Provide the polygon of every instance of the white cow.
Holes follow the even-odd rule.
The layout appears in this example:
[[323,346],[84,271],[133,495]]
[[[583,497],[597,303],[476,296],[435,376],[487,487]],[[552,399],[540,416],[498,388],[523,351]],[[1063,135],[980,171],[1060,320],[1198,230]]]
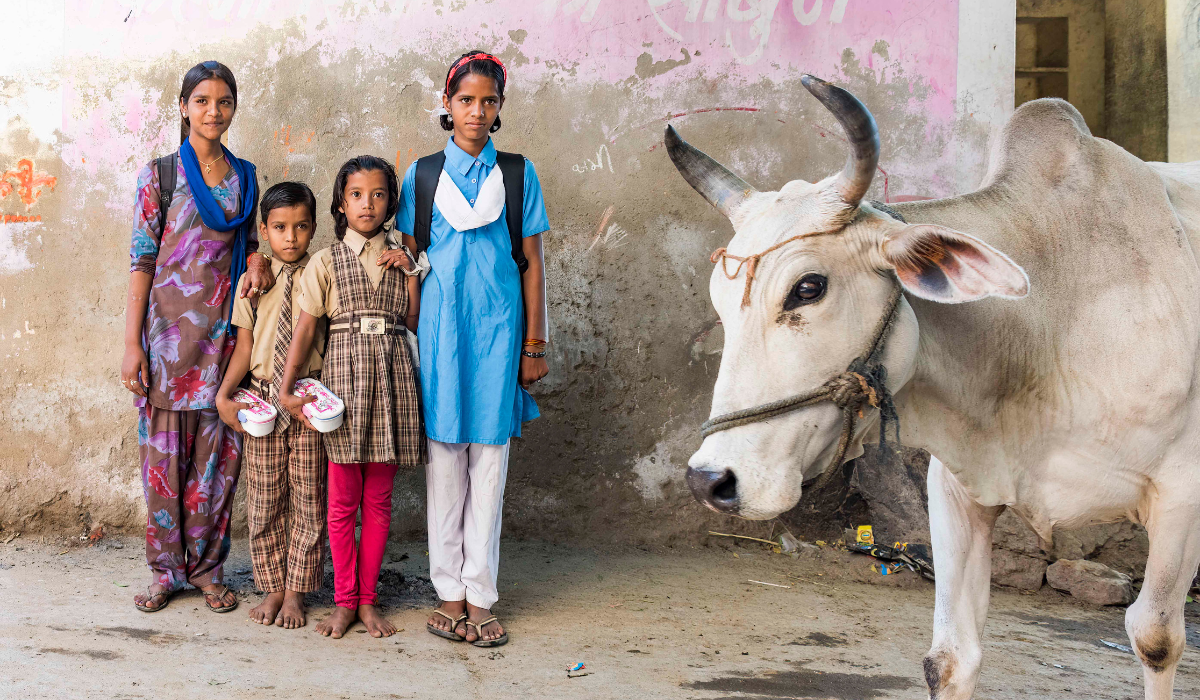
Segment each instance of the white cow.
[[1048,544],[1055,528],[1126,519],[1145,525],[1151,541],[1144,586],[1126,615],[1126,630],[1144,669],[1146,699],[1168,700],[1185,643],[1183,604],[1200,559],[1200,421],[1197,376],[1200,358],[1200,164],[1146,164],[1108,141],[1092,137],[1078,111],[1061,100],[1038,100],[1019,107],[994,148],[989,172],[980,190],[959,197],[887,207],[862,201],[879,159],[875,121],[859,101],[841,89],[807,75],[803,84],[842,124],[852,148],[843,172],[820,182],[791,181],[778,192],[758,192],[667,128],[667,150],[685,180],[732,221],[735,235],[715,256],[709,292],[725,329],[725,344],[704,443],[689,461],[688,482],[697,499],[717,511],[754,519],[770,519],[797,503],[803,482],[860,453],[864,434],[879,431],[879,406],[889,408],[885,386],[893,394],[903,443],[933,453],[928,478],[930,520],[937,576],[933,645],[923,664],[932,699],[971,698],[981,666],[981,639],[989,598],[993,523],[1006,507],[1013,510]]

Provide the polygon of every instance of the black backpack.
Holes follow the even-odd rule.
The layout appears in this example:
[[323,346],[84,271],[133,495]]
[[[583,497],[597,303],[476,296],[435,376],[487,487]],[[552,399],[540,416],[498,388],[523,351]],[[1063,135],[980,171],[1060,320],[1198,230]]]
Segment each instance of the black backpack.
[[155,159],[160,188],[159,205],[160,209],[158,218],[160,238],[164,232],[169,207],[171,203],[177,180],[178,152]]
[[[501,171],[505,185],[506,219],[511,245],[511,253],[520,273],[524,273],[528,267],[528,262],[523,252],[523,211],[525,159],[523,155],[496,151],[496,162]],[[415,174],[415,198],[416,204],[413,235],[416,243],[414,254],[418,255],[429,247],[434,196],[445,161],[445,151],[441,151],[418,159]]]

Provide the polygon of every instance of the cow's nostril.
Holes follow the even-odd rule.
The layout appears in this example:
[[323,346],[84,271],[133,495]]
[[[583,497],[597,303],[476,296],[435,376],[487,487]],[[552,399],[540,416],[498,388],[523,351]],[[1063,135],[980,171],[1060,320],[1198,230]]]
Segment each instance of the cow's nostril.
[[690,489],[696,499],[713,510],[724,513],[733,513],[737,511],[739,505],[737,491],[737,479],[732,470],[713,471],[690,468],[687,471],[687,481]]
[[730,470],[726,470],[722,476],[716,483],[712,492],[714,498],[719,500],[736,504],[737,498],[737,479],[734,473]]

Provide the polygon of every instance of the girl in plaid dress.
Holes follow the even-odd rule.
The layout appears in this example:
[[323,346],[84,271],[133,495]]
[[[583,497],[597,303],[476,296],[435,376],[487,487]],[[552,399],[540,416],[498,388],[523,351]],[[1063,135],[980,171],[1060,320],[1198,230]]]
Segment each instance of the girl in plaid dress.
[[[376,586],[390,526],[393,479],[399,466],[416,467],[424,463],[425,446],[413,363],[404,335],[416,328],[419,288],[415,262],[409,257],[407,266],[381,267],[379,257],[387,249],[385,234],[398,206],[398,185],[395,171],[387,161],[370,155],[350,159],[338,172],[331,209],[337,242],[314,256],[300,278],[300,315],[285,364],[278,401],[295,419],[312,428],[301,408],[315,397],[300,398],[292,392],[309,353],[319,318],[329,317],[329,343],[323,366],[323,382],[347,404],[343,425],[323,437],[328,456],[328,526],[335,578],[335,613],[317,625],[318,633],[340,639],[357,619],[376,637],[390,636],[397,630],[377,609]],[[361,508],[361,541],[355,541],[355,522]]]

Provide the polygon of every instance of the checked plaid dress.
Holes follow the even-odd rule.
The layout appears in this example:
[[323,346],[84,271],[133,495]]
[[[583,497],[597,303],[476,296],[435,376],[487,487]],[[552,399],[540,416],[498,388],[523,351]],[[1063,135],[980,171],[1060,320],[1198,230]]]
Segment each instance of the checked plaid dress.
[[[331,327],[349,323],[350,332],[331,332],[323,372],[324,382],[346,405],[345,421],[339,428],[325,435],[325,445],[331,461],[341,464],[376,462],[418,467],[424,463],[425,447],[418,390],[408,346],[402,334],[407,332],[403,325],[408,303],[406,278],[400,271],[390,268],[385,271],[377,290],[373,290],[362,264],[344,242],[336,241],[331,248],[335,284],[341,309],[338,316],[330,319]],[[375,334],[360,333],[360,320],[372,318],[382,319],[391,332]]]

